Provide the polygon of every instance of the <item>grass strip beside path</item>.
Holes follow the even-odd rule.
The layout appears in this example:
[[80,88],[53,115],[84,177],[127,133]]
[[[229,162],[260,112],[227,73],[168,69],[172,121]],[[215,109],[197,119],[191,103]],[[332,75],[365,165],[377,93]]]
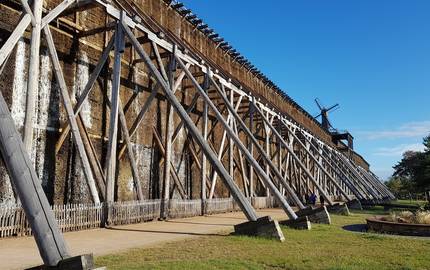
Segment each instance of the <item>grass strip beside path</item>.
[[430,238],[422,238],[400,237],[346,231],[342,227],[353,224],[364,224],[366,217],[385,213],[380,206],[375,209],[357,212],[348,217],[332,215],[332,225],[324,225],[312,224],[312,231],[301,231],[282,227],[286,240],[283,244],[272,240],[251,237],[233,236],[218,236],[200,237],[163,244],[156,247],[144,249],[134,249],[123,253],[95,258],[98,266],[107,266],[109,270],[121,269],[329,269],[333,270],[360,269],[403,269],[430,269]]

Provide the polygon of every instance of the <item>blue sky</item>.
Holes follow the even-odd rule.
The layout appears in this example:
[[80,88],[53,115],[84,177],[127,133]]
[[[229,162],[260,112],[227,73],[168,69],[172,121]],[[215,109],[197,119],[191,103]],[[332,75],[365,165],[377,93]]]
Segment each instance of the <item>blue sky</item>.
[[192,10],[289,95],[313,115],[318,113],[314,100],[317,96],[327,106],[339,103],[341,107],[330,116],[334,128],[350,131],[355,138],[355,149],[370,162],[372,170],[385,180],[391,173],[393,165],[398,161],[405,150],[422,150],[422,139],[430,130],[430,0],[392,0],[388,1],[362,0],[349,1],[341,0],[309,0],[305,1],[275,0],[258,1],[222,0],[184,0],[185,5]]

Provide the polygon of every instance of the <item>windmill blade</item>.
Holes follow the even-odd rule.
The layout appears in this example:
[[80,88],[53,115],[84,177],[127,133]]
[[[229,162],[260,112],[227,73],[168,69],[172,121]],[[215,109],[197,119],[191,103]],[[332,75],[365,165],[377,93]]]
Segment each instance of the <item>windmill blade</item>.
[[335,107],[334,110],[333,108],[331,112],[334,112],[338,110],[339,108],[340,110],[340,106]]
[[317,98],[316,97],[315,102],[321,111],[322,109],[323,111],[323,107],[320,103],[319,99]]
[[339,104],[336,104],[327,109],[327,112],[331,111],[332,109],[340,107],[339,106]]
[[313,118],[317,118],[321,116],[322,114],[321,113],[316,116]]

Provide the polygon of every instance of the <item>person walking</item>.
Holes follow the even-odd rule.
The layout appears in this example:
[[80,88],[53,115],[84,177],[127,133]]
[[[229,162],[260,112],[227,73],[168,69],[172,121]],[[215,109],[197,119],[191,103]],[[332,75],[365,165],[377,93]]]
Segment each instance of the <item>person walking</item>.
[[316,205],[317,197],[315,193],[312,193],[310,199],[310,203],[315,206]]

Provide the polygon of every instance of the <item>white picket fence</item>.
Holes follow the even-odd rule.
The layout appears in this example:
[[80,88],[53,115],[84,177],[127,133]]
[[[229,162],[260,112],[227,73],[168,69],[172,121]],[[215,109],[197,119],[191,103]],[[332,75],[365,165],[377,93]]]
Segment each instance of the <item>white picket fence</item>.
[[22,236],[30,234],[31,230],[25,215],[24,211],[21,207],[15,206],[11,206],[2,206],[0,209],[0,238],[12,236]]
[[159,218],[161,205],[161,200],[145,200],[141,201],[136,201],[116,202],[111,205],[108,209],[110,213],[108,223],[111,225],[118,225],[131,224],[150,221]]
[[[78,204],[56,205],[52,206],[52,210],[62,232],[66,232],[98,228],[102,227],[107,214],[109,225],[121,225],[145,222],[160,218],[161,206],[161,200],[145,200],[139,201],[116,202],[108,205],[103,204]],[[31,229],[26,217],[23,208],[17,205],[4,205],[0,207],[0,238],[31,235]],[[168,204],[168,217],[173,219],[197,216],[202,215],[202,201],[198,199],[196,200],[181,200],[171,199]],[[217,198],[205,201],[205,210],[207,215],[236,211],[240,211],[238,204],[231,198]],[[256,197],[249,199],[255,209],[276,207],[276,203],[272,197]]]
[[231,212],[235,210],[235,204],[236,204],[233,198],[214,198],[216,199],[206,200],[206,212],[208,215],[215,214],[223,213],[227,212]]
[[173,199],[169,201],[169,209],[168,216],[173,219],[178,218],[182,218],[189,217],[198,216],[202,214],[202,201],[198,199],[194,200],[179,200]]
[[[69,204],[67,205],[54,205],[52,208],[54,215],[62,232],[74,231],[87,229],[98,228],[101,226],[103,219],[103,204]],[[0,207],[0,238],[15,236],[20,236],[31,235],[31,228],[28,222],[22,207],[15,205],[5,206]]]

